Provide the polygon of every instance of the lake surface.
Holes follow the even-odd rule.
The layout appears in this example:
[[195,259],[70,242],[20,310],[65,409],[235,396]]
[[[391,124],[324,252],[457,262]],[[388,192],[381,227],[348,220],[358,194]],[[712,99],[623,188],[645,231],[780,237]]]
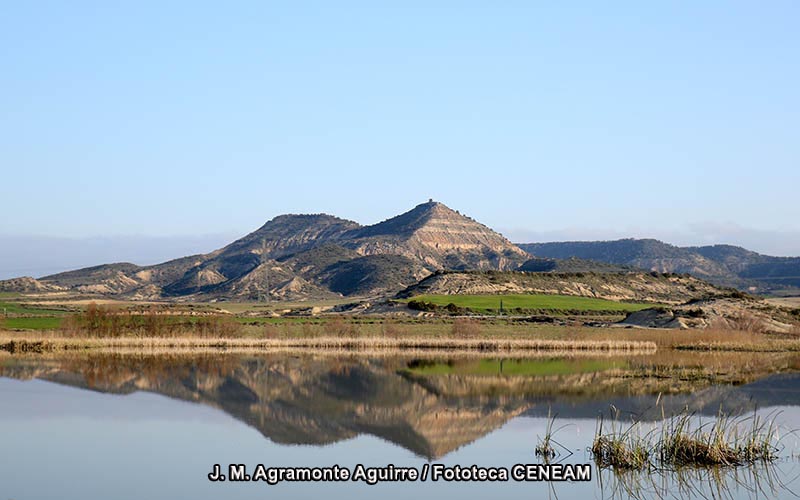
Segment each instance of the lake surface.
[[[0,356],[0,500],[13,499],[342,498],[526,498],[793,498],[800,489],[800,437],[790,431],[800,428],[800,379],[797,355],[677,354],[649,356],[507,360],[468,360],[267,355],[164,355],[96,354],[64,357]],[[746,414],[757,407],[760,414],[774,416],[781,430],[781,459],[769,466],[620,474],[595,468],[589,451],[600,413],[607,417],[613,404],[622,420],[637,418],[643,431],[658,427],[661,416],[689,408],[700,422],[711,419],[721,410]],[[556,416],[557,463],[593,465],[589,482],[421,482],[286,482],[271,486],[265,482],[211,482],[207,476],[215,464],[245,464],[251,473],[259,463],[267,467],[395,466],[421,469],[427,464],[498,467],[540,463],[533,450],[548,428],[548,414]],[[696,370],[666,377],[665,367],[677,364]],[[698,376],[709,369],[715,376]]]

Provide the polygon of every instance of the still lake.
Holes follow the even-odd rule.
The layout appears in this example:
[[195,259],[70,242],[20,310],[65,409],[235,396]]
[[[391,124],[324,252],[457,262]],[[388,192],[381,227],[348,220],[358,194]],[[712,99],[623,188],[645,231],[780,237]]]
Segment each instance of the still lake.
[[[120,353],[64,356],[1,356],[0,364],[0,500],[52,499],[383,498],[560,498],[795,498],[800,489],[800,420],[800,356],[784,354],[662,354],[649,356],[501,359],[414,359],[398,357],[227,354],[223,355],[151,355]],[[613,407],[620,422],[639,421],[638,432],[656,429],[662,417],[689,409],[698,425],[723,411],[747,415],[755,410],[776,420],[780,435],[780,459],[768,466],[617,473],[595,468],[589,449],[601,415],[609,419]],[[207,476],[215,464],[245,464],[251,472],[259,463],[267,467],[395,466],[423,468],[424,464],[500,467],[542,462],[533,452],[548,428],[548,415],[553,415],[558,464],[592,464],[592,480],[587,482],[384,482],[374,485],[351,481],[319,483],[211,482]]]

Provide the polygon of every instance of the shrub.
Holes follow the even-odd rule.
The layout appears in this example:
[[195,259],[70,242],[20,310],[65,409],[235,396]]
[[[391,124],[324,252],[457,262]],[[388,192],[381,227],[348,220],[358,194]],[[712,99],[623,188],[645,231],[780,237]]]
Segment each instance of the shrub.
[[400,324],[386,322],[382,324],[382,329],[384,336],[395,338],[404,336],[408,334],[408,330]]
[[480,335],[480,325],[475,321],[468,318],[458,318],[454,320],[451,331],[452,335],[458,338],[472,337]]
[[265,324],[263,328],[262,334],[264,338],[279,338],[281,333],[277,325],[271,324]]
[[182,335],[212,337],[227,337],[240,335],[241,325],[231,317],[219,315],[201,317],[195,321],[183,316],[174,316],[160,311],[155,305],[142,312],[134,312],[121,310],[90,303],[85,311],[68,316],[62,323],[61,328],[68,335],[76,335],[94,337],[111,337],[130,336],[163,337]]
[[326,322],[323,327],[324,332],[329,335],[338,336],[352,336],[358,334],[358,330],[356,325],[346,321],[342,317],[337,317]]
[[410,309],[415,310],[421,311],[432,312],[438,310],[438,306],[432,303],[420,300],[410,300],[407,304]]

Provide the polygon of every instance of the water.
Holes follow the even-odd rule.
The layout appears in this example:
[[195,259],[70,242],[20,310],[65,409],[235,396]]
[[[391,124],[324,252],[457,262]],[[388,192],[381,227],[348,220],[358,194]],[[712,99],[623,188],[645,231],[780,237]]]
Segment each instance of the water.
[[[798,437],[789,431],[800,427],[800,375],[794,373],[798,360],[793,356],[684,355],[679,359],[657,357],[506,360],[421,360],[390,358],[287,356],[150,356],[119,354],[63,357],[0,357],[0,500],[46,499],[307,498],[529,498],[796,498],[800,469]],[[610,405],[619,409],[623,419],[635,417],[645,429],[658,426],[662,411],[676,412],[687,406],[704,420],[720,411],[773,413],[782,430],[780,459],[774,465],[749,468],[671,471],[621,474],[593,468],[590,482],[392,482],[369,485],[362,482],[298,482],[269,485],[263,482],[210,482],[207,477],[214,464],[245,464],[251,472],[259,463],[267,467],[393,466],[422,468],[427,464],[499,467],[541,462],[533,453],[538,439],[546,433],[549,413],[556,415],[557,463],[593,464],[589,451],[600,413],[608,414]],[[676,363],[713,370],[716,376],[630,377],[644,369]],[[730,370],[745,359],[748,366]]]

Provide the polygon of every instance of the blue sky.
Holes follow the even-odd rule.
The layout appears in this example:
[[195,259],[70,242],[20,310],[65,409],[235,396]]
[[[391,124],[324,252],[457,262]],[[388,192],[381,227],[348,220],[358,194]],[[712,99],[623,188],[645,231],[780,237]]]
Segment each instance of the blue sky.
[[740,244],[774,254],[800,254],[800,221],[796,191],[800,177],[800,29],[800,5],[796,2],[473,2],[5,2],[0,11],[0,153],[2,196],[0,234],[78,238],[114,235],[165,237],[244,234],[281,212],[325,212],[367,223],[378,222],[433,197],[519,241],[655,236],[677,244],[718,242]]

